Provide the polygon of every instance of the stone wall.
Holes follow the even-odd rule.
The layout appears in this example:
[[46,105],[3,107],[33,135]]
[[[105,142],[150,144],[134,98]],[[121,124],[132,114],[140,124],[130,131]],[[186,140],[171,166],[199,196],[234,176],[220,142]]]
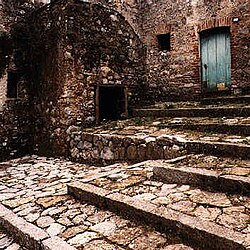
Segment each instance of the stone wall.
[[[143,15],[143,40],[147,46],[148,82],[152,95],[156,101],[170,99],[175,100],[179,99],[183,100],[188,99],[200,99],[202,92],[200,74],[200,60],[199,41],[200,37],[199,32],[208,29],[216,27],[225,26],[230,27],[231,35],[232,71],[232,93],[249,88],[250,33],[249,31],[250,25],[249,11],[250,11],[249,1],[245,0],[238,0],[236,1],[222,0],[201,1],[193,0],[188,1],[184,0],[177,1],[151,0],[144,2],[141,8]],[[171,42],[171,48],[169,52],[160,51],[156,37],[157,34],[171,33],[170,44]],[[239,22],[233,22],[233,17],[238,17]]]
[[49,5],[45,6],[38,11],[33,13],[26,21],[16,26],[12,33],[18,50],[22,52],[18,65],[25,65],[24,73],[27,84],[27,91],[33,111],[35,123],[34,128],[34,139],[35,147],[40,153],[67,155],[68,149],[66,131],[70,125],[75,125],[85,127],[94,125],[96,121],[96,110],[95,103],[97,86],[122,86],[127,89],[128,106],[132,107],[141,102],[141,94],[145,93],[144,77],[145,73],[144,63],[145,59],[144,48],[139,38],[124,17],[117,12],[103,5],[84,2],[68,1],[57,1]]
[[70,126],[67,131],[68,136],[67,140],[70,145],[70,157],[76,161],[85,161],[106,163],[110,163],[123,160],[128,160],[136,162],[152,159],[171,159],[185,154],[185,150],[183,144],[170,136],[143,136],[139,137],[133,136],[127,136],[104,134],[85,132],[79,127],[75,126]]
[[[17,47],[17,41],[13,35],[12,30],[13,25],[23,20],[31,12],[41,5],[40,1],[22,0],[1,0],[0,3],[0,160],[2,160],[22,155],[32,151],[33,137],[32,139],[33,129],[33,121],[30,103],[28,98],[23,76],[24,72],[24,65],[20,65],[20,53]],[[8,73],[11,72],[20,73],[20,81],[18,85],[18,94],[17,98],[7,98],[7,89]],[[25,32],[21,35],[25,38]]]
[[4,108],[2,112],[0,112],[0,161],[16,157],[21,156],[28,153],[32,153],[32,121],[29,115],[30,108],[27,102],[20,100],[10,100],[4,104]]

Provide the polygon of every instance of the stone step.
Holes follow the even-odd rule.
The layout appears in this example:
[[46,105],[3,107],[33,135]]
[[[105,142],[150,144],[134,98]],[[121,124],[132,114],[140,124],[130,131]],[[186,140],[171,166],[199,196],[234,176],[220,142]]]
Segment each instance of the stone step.
[[200,100],[201,104],[209,105],[213,104],[217,104],[236,103],[250,103],[250,96],[248,95],[242,95],[240,96],[224,96],[218,97],[204,98]]
[[8,235],[0,228],[0,249],[7,250],[27,250],[26,248],[22,247],[18,244],[17,244],[13,238],[14,237],[12,237]]
[[153,167],[154,179],[167,183],[182,184],[194,186],[206,190],[220,191],[228,193],[236,193],[250,196],[250,161],[245,160],[233,159],[202,155],[190,155],[170,160],[166,160],[148,161],[147,164]]
[[71,157],[79,160],[96,161],[105,161],[109,163],[122,160],[141,161],[151,159],[170,159],[189,153],[201,153],[218,155],[245,159],[249,159],[250,155],[250,137],[242,136],[235,136],[223,134],[209,134],[196,131],[185,131],[167,128],[161,129],[162,125],[157,123],[157,126],[129,126],[120,130],[114,128],[90,132],[81,131],[70,136]]
[[239,116],[246,117],[250,116],[250,106],[224,106],[218,107],[202,107],[180,108],[171,108],[167,109],[159,108],[148,108],[134,109],[133,112],[133,116],[136,117],[234,117]]
[[187,151],[187,153],[201,153],[211,155],[226,157],[238,158],[245,159],[250,159],[250,145],[246,145],[239,143],[230,143],[222,142],[204,141],[200,140],[194,141],[196,140],[189,140],[191,141],[186,141],[184,144]]
[[[48,241],[48,239],[56,239],[70,247],[70,249],[82,249],[91,250],[95,249],[130,250],[154,249],[167,250],[165,249],[193,250],[190,247],[183,245],[183,241],[179,237],[172,234],[171,232],[164,234],[157,231],[153,228],[143,224],[125,219],[113,213],[87,203],[81,204],[72,197],[67,194],[67,189],[66,184],[76,180],[93,181],[97,179],[101,179],[108,175],[113,175],[113,179],[121,171],[131,167],[125,163],[119,163],[101,168],[96,166],[75,163],[57,159],[43,157],[31,156],[0,163],[0,170],[1,181],[0,188],[0,200],[3,205],[0,206],[0,226],[5,228],[10,234],[14,232],[20,235],[19,240],[25,240],[28,249],[35,250],[45,250],[45,248],[37,248],[44,242],[43,238],[44,236],[47,244],[46,250],[66,250],[67,248],[59,244],[55,245],[52,240]],[[126,185],[131,185],[136,179],[128,181]],[[33,242],[38,245],[32,245],[28,242]]]
[[249,136],[250,134],[250,124],[231,124],[211,123],[202,123],[204,122],[199,123],[195,123],[189,122],[191,123],[181,124],[168,124],[167,126],[168,128],[172,128],[180,130],[191,130],[201,132],[212,132],[229,134],[234,135],[240,135]]
[[50,250],[62,250],[60,249],[69,250],[76,250],[76,248],[72,247],[64,241],[58,237],[51,236],[46,232],[38,227],[26,221],[1,204],[0,205],[0,224],[1,228],[14,238],[15,241],[22,246],[28,249],[37,250],[43,249]]
[[[180,199],[171,204],[176,207],[174,209],[161,205],[157,202],[164,204],[163,200],[167,197],[160,196],[156,197],[156,194],[138,191],[138,194],[133,197],[124,194],[120,191],[100,188],[91,184],[85,184],[81,182],[78,182],[68,185],[68,193],[72,195],[81,201],[88,202],[101,207],[138,221],[138,220],[146,224],[151,225],[163,232],[172,231],[189,244],[200,249],[218,249],[223,250],[248,249],[249,245],[249,234],[237,231],[209,220],[213,217],[213,219],[218,218],[225,223],[232,223],[226,213],[230,211],[234,215],[246,208],[230,207],[231,202],[224,194],[218,194],[198,193],[198,190],[189,191],[194,203],[198,206],[196,216],[181,212],[181,209],[192,211],[194,208],[192,202],[184,200],[182,204],[176,204]],[[249,216],[244,213],[245,223],[243,228],[247,227]],[[171,187],[164,187],[165,196]],[[180,188],[176,194],[180,194],[185,191],[183,187],[181,192]],[[209,213],[208,202],[212,205]],[[210,218],[208,220],[202,218],[205,215]],[[179,199],[180,195],[171,196]],[[206,204],[205,207],[197,205],[200,204]],[[233,221],[233,223],[238,223],[238,221]],[[234,220],[235,216],[230,219]],[[220,210],[217,206],[221,207]]]

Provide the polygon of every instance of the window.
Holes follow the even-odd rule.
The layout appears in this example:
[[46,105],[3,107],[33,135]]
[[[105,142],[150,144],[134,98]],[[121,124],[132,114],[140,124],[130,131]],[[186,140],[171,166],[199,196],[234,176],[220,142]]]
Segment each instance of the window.
[[158,45],[160,50],[165,51],[170,51],[170,33],[166,33],[168,34],[161,34],[157,35]]
[[8,72],[7,89],[7,98],[17,98],[18,96],[18,83],[20,79],[20,74],[15,72]]

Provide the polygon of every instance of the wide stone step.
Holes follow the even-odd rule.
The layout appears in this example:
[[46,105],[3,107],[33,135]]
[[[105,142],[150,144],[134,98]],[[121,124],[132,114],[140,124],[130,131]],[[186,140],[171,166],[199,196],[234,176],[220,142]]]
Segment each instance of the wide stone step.
[[[90,250],[97,249],[128,250],[159,249],[164,250],[168,249],[189,250],[193,249],[184,245],[181,239],[170,232],[166,234],[160,233],[153,228],[143,224],[125,219],[112,212],[99,208],[88,203],[82,204],[67,194],[67,189],[66,184],[76,180],[92,181],[99,180],[113,174],[113,178],[122,171],[129,169],[128,163],[119,163],[104,167],[82,164],[51,158],[31,156],[13,160],[6,162],[0,163],[0,200],[3,205],[0,205],[0,227],[5,229],[9,234],[16,235],[17,239],[30,250],[59,250],[76,249],[83,249]],[[128,186],[141,180],[134,178],[128,179],[126,183],[123,183],[124,187]],[[120,184],[115,181],[114,184]]]
[[250,195],[250,161],[234,160],[227,158],[224,159],[212,156],[200,155],[190,155],[170,160],[166,160],[148,161],[146,164],[153,167],[154,179],[167,183],[171,183],[184,184],[199,187],[206,190],[211,190],[222,191],[228,193],[235,193],[247,195]]
[[209,105],[213,104],[218,104],[235,103],[250,103],[250,96],[248,95],[243,95],[241,96],[226,96],[216,97],[204,98],[200,100],[201,104]]
[[248,145],[233,143],[205,141],[200,140],[194,141],[196,140],[191,140],[186,142],[185,143],[186,149],[188,153],[201,153],[211,155],[226,157],[238,158],[245,159],[250,159],[250,145]]
[[250,107],[248,106],[238,107],[234,107],[228,106],[230,107],[203,107],[193,108],[195,107],[187,108],[171,108],[167,109],[157,108],[150,108],[134,109],[133,112],[133,116],[136,117],[225,117],[223,116],[232,117],[239,116],[246,117],[250,116]]
[[199,122],[201,123],[197,123],[177,124],[168,124],[167,127],[182,130],[190,130],[202,132],[212,132],[229,134],[234,135],[242,135],[249,136],[250,134],[250,124],[231,124],[211,123],[205,123]]
[[9,250],[27,250],[26,248],[22,247],[18,244],[17,244],[13,238],[14,237],[12,237],[8,235],[0,228],[0,249]]
[[[144,193],[144,200],[137,197],[137,198],[114,191],[97,187],[91,184],[86,184],[79,182],[68,185],[68,193],[72,195],[76,198],[82,201],[91,203],[95,205],[109,210],[119,214],[152,226],[163,232],[167,232],[171,231],[180,237],[189,244],[200,249],[217,249],[224,250],[247,249],[249,246],[249,235],[218,224],[212,221],[202,219],[202,210],[205,214],[206,207],[200,208],[201,216],[192,216],[179,211],[183,208],[189,210],[191,205],[187,206],[183,205],[176,206],[176,210],[164,206],[160,206],[152,201],[155,195],[151,192],[151,198],[149,193]],[[208,201],[209,194],[200,194],[193,192],[192,194],[197,203],[206,203],[210,202],[214,206],[220,206],[225,208],[229,207],[230,202],[226,197],[212,198]],[[220,211],[214,211],[210,216],[215,218],[220,215]],[[220,220],[226,220],[229,218],[225,217]],[[142,198],[143,193],[139,193],[139,194]],[[158,197],[158,199],[162,199],[165,197]],[[165,192],[168,188],[164,188]],[[235,213],[238,213],[237,208]]]
[[14,240],[19,244],[24,247],[31,250],[40,250],[44,249],[49,250],[62,250],[60,249],[69,250],[77,250],[58,237],[51,237],[47,232],[40,228],[26,221],[22,218],[18,216],[10,210],[4,206],[0,204],[0,227],[10,235],[11,235]]

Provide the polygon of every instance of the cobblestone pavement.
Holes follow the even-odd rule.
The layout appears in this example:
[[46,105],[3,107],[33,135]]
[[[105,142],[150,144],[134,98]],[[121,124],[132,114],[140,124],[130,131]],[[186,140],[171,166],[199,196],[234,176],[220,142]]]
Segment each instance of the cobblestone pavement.
[[152,170],[153,166],[161,165],[161,161],[147,161],[143,165],[120,171],[120,173],[110,175],[106,177],[96,179],[89,182],[91,184],[127,195],[137,199],[149,201],[159,206],[164,206],[180,212],[214,222],[222,226],[250,235],[250,198],[245,196],[237,195],[228,195],[223,193],[219,193],[204,191],[198,188],[194,188],[188,185],[166,184],[162,182],[151,180]]
[[0,229],[0,249],[7,250],[26,250],[26,249],[22,247],[18,244],[14,242],[14,240],[7,235],[2,231]]
[[[99,167],[73,163],[68,161],[42,157],[32,156],[18,159],[6,162],[0,163],[0,202],[18,215],[26,220],[47,231],[50,236],[58,236],[64,239],[71,245],[79,249],[134,249],[138,250],[143,249],[173,249],[171,250],[192,249],[181,244],[181,239],[168,235],[163,235],[149,227],[124,219],[108,211],[101,210],[89,204],[82,204],[76,201],[67,194],[66,184],[74,180],[87,180],[95,182],[99,181],[101,186],[105,183],[105,180],[109,182],[109,188],[118,189],[125,189],[124,191],[128,192],[132,186],[139,187],[140,183],[150,176],[149,169],[135,168],[130,170],[128,165],[124,163],[115,164],[111,166]],[[108,178],[104,179],[108,174]]]

